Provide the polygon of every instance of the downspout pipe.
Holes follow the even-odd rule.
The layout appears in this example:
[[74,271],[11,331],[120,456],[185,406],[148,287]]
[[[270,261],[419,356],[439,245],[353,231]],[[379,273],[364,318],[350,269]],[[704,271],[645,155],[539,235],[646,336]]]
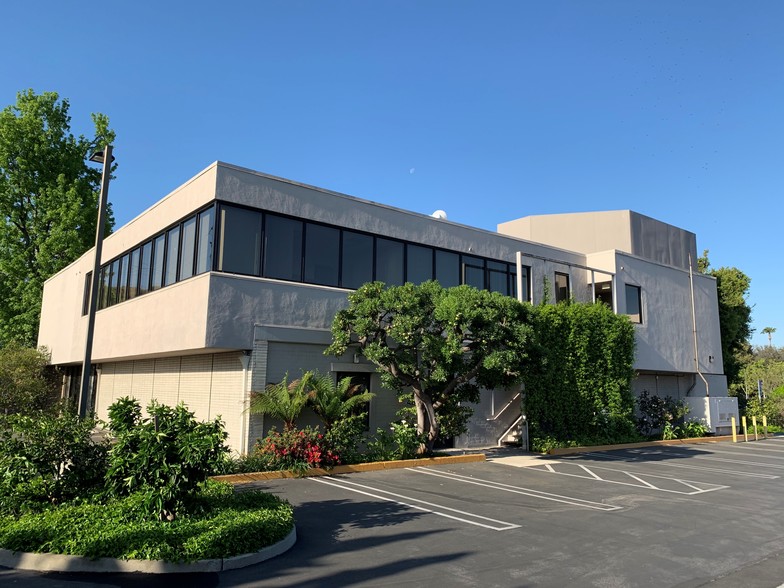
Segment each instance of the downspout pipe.
[[697,329],[696,312],[694,286],[693,277],[692,258],[690,253],[689,256],[689,278],[692,316],[693,328],[694,356],[696,374],[702,379],[706,387],[706,397],[710,397],[708,382],[704,376],[700,369],[699,362],[698,335]]

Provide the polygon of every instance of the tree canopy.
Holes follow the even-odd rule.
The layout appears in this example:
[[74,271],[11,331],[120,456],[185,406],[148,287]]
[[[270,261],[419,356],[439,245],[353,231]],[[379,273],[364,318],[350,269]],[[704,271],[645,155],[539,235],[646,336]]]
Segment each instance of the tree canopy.
[[[114,133],[108,128],[108,118],[101,114],[92,114],[96,138],[75,137],[70,131],[69,101],[52,91],[37,95],[33,90],[17,93],[17,103],[0,111],[0,264],[0,347],[12,340],[34,347],[37,339],[43,282],[49,277],[79,257],[94,244],[101,170],[87,166],[86,156],[96,148],[114,140]],[[108,209],[107,232],[113,227],[113,217]]]
[[401,397],[412,400],[417,413],[417,432],[427,440],[419,451],[430,451],[439,436],[443,419],[460,420],[463,428],[471,410],[459,402],[478,402],[480,388],[508,387],[520,382],[522,365],[526,355],[526,342],[530,333],[530,306],[509,297],[464,286],[446,289],[431,281],[420,285],[408,284],[388,287],[380,282],[367,283],[349,296],[349,307],[337,313],[332,326],[333,343],[324,353],[342,355],[352,345],[379,368],[383,385],[397,391]]

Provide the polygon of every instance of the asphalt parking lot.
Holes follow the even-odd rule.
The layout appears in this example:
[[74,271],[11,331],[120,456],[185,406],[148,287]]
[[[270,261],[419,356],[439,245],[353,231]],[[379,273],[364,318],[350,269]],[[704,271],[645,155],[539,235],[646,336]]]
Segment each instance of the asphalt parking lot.
[[288,553],[256,566],[224,573],[171,577],[114,574],[102,577],[73,574],[41,574],[0,569],[2,586],[64,586],[83,588],[95,586],[306,586],[487,586],[714,587],[777,587],[784,584],[784,441],[783,437],[747,443],[715,443],[618,450],[559,457],[506,454],[485,462],[371,472],[319,478],[272,480],[257,485],[288,499],[296,508],[298,542]]

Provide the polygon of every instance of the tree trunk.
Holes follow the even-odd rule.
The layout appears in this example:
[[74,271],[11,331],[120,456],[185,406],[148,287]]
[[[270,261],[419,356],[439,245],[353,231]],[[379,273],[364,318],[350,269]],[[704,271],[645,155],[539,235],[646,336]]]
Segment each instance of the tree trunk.
[[430,395],[415,387],[414,388],[414,400],[417,413],[417,433],[425,437],[425,439],[420,445],[418,453],[424,455],[432,453],[434,446],[439,434],[439,427]]

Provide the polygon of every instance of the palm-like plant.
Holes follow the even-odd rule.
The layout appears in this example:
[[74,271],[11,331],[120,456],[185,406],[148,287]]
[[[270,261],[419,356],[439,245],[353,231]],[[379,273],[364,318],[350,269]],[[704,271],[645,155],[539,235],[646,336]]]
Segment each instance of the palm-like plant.
[[352,384],[351,377],[345,377],[335,384],[330,376],[315,373],[310,381],[312,388],[310,395],[310,406],[323,423],[326,431],[330,430],[336,422],[349,416],[356,408],[370,401],[374,394],[369,392],[360,392],[361,385]]
[[257,414],[271,417],[283,421],[284,430],[294,429],[296,420],[309,401],[313,381],[316,376],[315,372],[307,371],[301,377],[288,383],[288,372],[279,383],[268,385],[264,391],[251,393],[249,409],[250,414]]

